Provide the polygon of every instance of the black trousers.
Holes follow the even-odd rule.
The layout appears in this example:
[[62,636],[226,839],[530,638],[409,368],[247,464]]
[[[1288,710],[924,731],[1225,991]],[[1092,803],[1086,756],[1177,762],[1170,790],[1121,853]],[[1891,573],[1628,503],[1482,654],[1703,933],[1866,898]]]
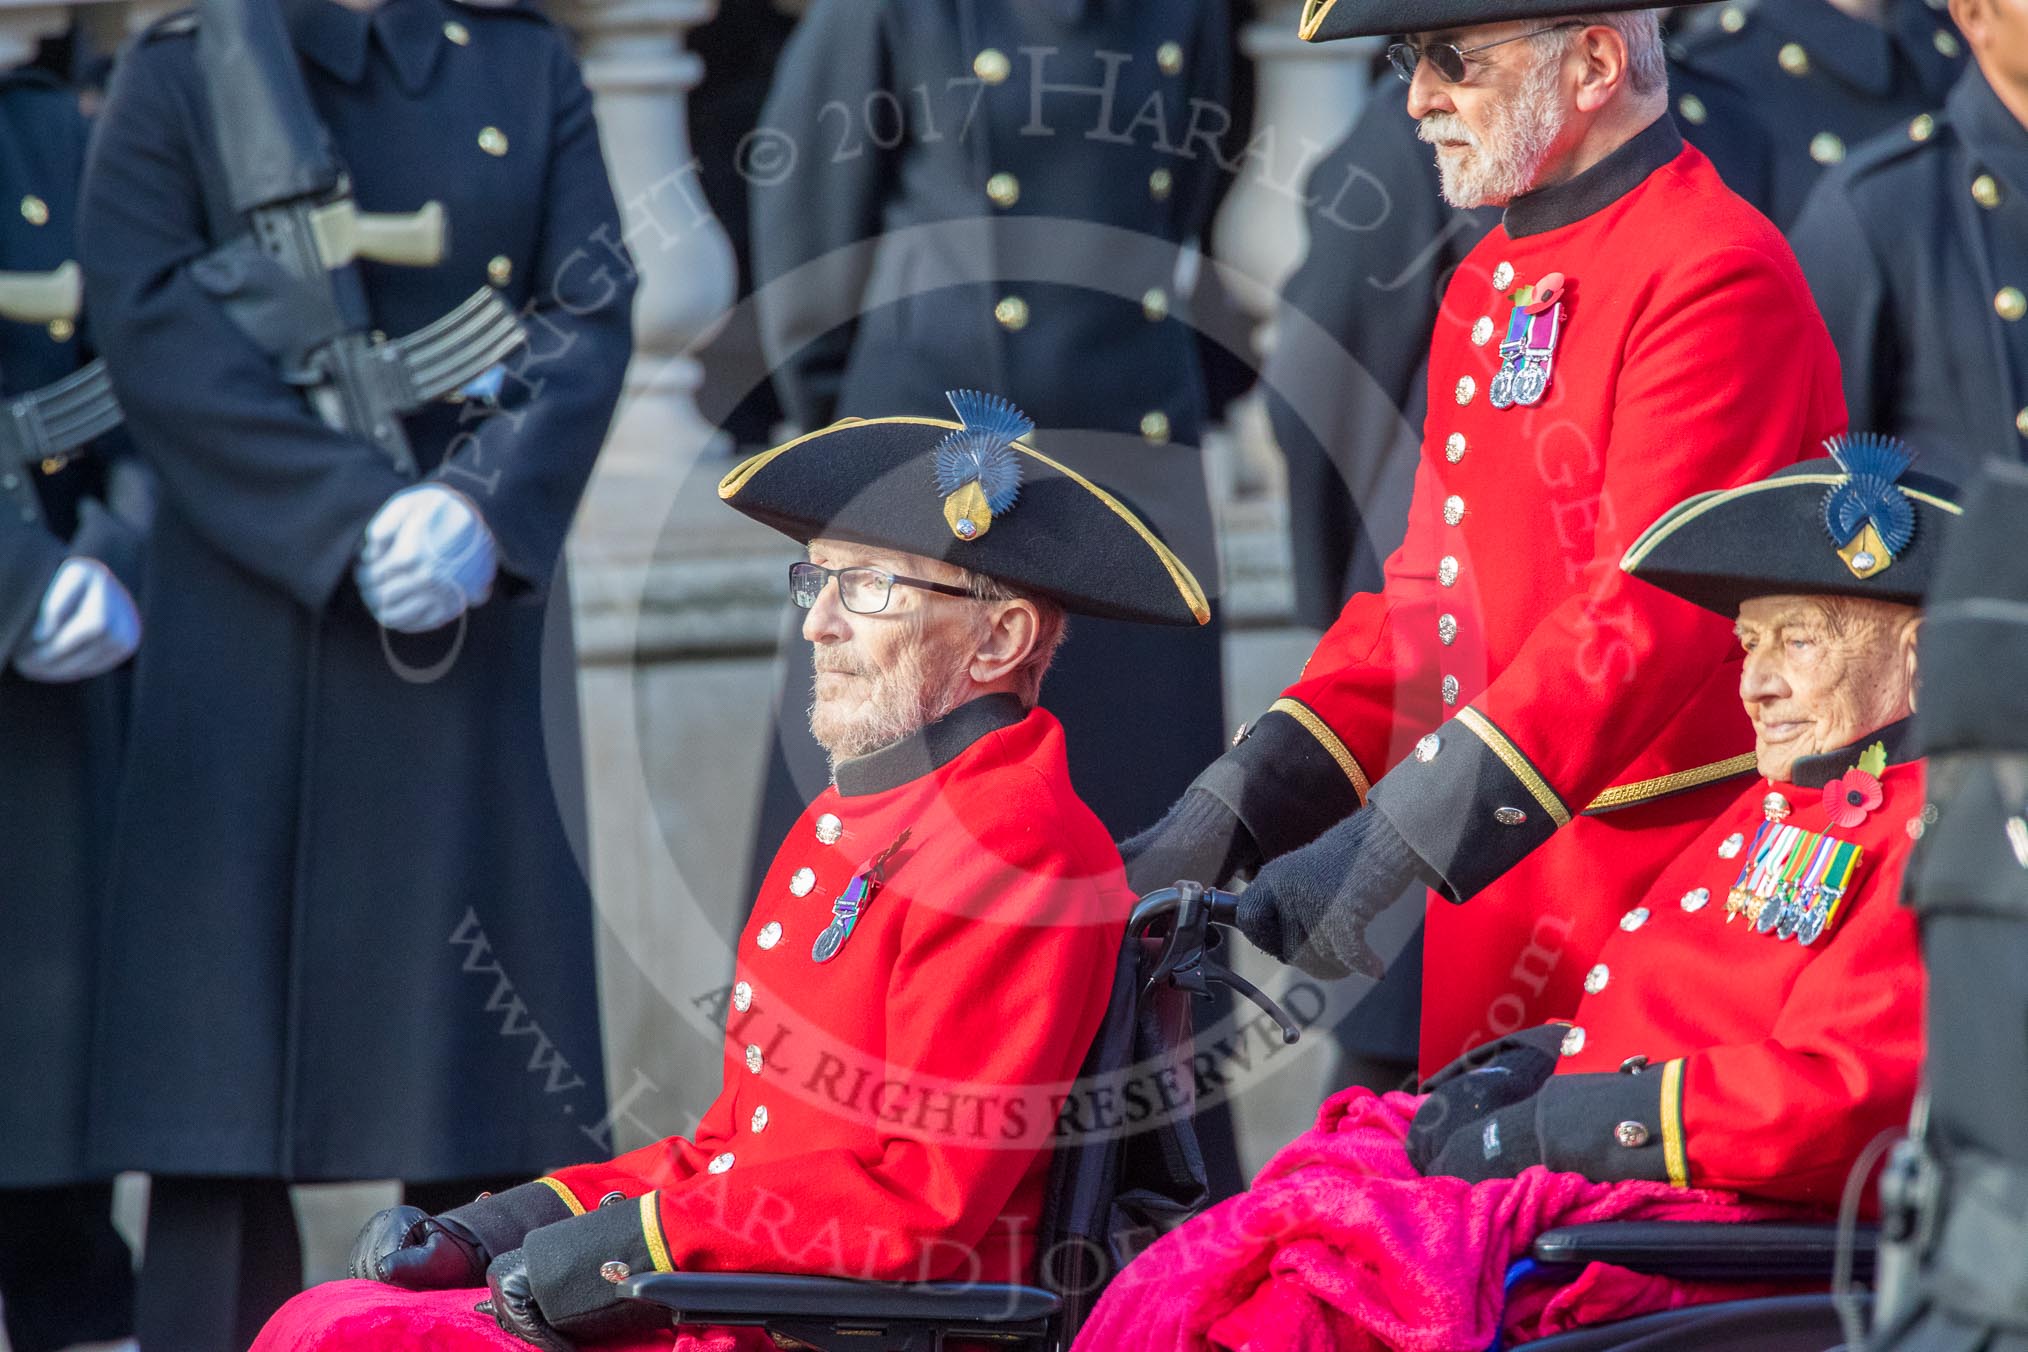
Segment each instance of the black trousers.
[[[303,1286],[302,1247],[288,1183],[277,1179],[155,1177],[152,1185],[145,1261],[138,1285],[136,1331],[145,1352],[219,1352],[248,1348],[267,1319]],[[433,1213],[472,1201],[481,1191],[498,1191],[527,1180],[518,1177],[410,1184],[403,1190],[407,1202]]]
[[111,1223],[112,1184],[101,1182],[28,1189],[0,1189],[0,1302],[13,1352],[53,1352],[74,1343],[120,1339],[134,1331],[134,1280],[130,1250]]

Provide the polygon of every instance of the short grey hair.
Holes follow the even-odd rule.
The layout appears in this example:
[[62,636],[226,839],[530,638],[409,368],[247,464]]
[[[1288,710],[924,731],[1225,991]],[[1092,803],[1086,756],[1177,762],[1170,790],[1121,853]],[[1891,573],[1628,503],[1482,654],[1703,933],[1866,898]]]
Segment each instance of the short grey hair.
[[[1565,22],[1585,27],[1606,25],[1620,33],[1628,49],[1628,87],[1635,96],[1645,98],[1665,93],[1668,86],[1666,52],[1661,29],[1662,9],[1640,9],[1602,13],[1581,13],[1568,16]],[[1568,30],[1553,30],[1538,40],[1567,41]]]
[[974,600],[988,604],[1001,604],[1023,599],[1035,607],[1039,621],[1036,642],[1028,657],[1013,674],[1016,684],[1016,693],[1026,708],[1037,705],[1044,678],[1068,632],[1068,616],[1060,604],[1027,589],[1013,586],[985,575],[967,570],[965,584]]

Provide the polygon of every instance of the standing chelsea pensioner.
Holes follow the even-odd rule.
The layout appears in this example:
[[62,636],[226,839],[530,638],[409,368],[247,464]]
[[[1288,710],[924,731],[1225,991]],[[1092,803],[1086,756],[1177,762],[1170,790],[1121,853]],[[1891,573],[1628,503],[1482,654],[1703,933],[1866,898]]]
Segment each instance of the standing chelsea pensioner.
[[[235,1256],[245,1259],[239,1333],[301,1284],[285,1181],[395,1177],[469,1199],[481,1178],[523,1175],[579,1152],[604,1111],[588,889],[570,839],[582,810],[561,544],[616,404],[629,355],[632,284],[591,106],[564,33],[531,6],[468,7],[441,0],[281,0],[309,90],[364,211],[408,211],[440,199],[450,222],[448,254],[436,268],[355,264],[371,326],[394,336],[416,330],[489,284],[524,314],[532,343],[511,359],[498,401],[435,404],[405,420],[422,478],[399,474],[371,443],[328,428],[206,289],[202,257],[247,229],[230,207],[199,66],[195,16],[173,16],[145,32],[119,64],[85,177],[81,252],[94,319],[137,445],[166,486],[148,560],[148,657],[136,670],[135,745],[122,787],[94,1149],[107,1163],[156,1175],[141,1311],[143,1341],[169,1347],[228,1346]],[[150,1342],[151,1308],[171,1322]]]
[[[1292,687],[1127,855],[1137,887],[1188,876],[1222,881],[1259,867],[1239,916],[1249,938],[1272,954],[1330,974],[1380,966],[1363,939],[1366,923],[1417,876],[1464,909],[1431,904],[1425,942],[1424,1068],[1575,1003],[1578,962],[1515,971],[1513,954],[1536,944],[1579,954],[1612,920],[1586,899],[1637,888],[1727,796],[1719,781],[1753,765],[1726,625],[1680,600],[1634,586],[1616,566],[1638,527],[1690,492],[1734,486],[1792,462],[1843,425],[1835,355],[1790,250],[1772,225],[1728,189],[1669,119],[1662,45],[1653,11],[1566,16],[1555,0],[1311,0],[1302,27],[1309,40],[1420,30],[1392,50],[1454,205],[1504,204],[1503,220],[1457,269],[1430,349],[1428,411],[1406,536],[1377,592],[1353,596]],[[1611,812],[1575,828],[1585,848],[1530,854],[1582,814]]]
[[[665,1318],[665,1311],[620,1302],[613,1285],[630,1273],[669,1270],[815,1272],[878,1280],[1030,1281],[1055,1117],[1051,1104],[1077,1072],[1102,1016],[1131,898],[1108,833],[1071,788],[1062,726],[1035,702],[1068,611],[1132,622],[1201,625],[1210,612],[1196,580],[1145,524],[1115,499],[1028,446],[1029,423],[1001,400],[962,392],[951,398],[965,424],[904,416],[845,423],[751,459],[725,478],[719,494],[737,508],[809,546],[789,578],[818,674],[810,727],[832,758],[834,782],[809,804],[782,841],[739,942],[720,1094],[694,1130],[605,1162],[580,1164],[432,1218],[406,1207],[376,1216],[353,1249],[353,1273],[416,1289],[490,1285],[499,1323],[530,1341],[595,1340]],[[260,1347],[277,1352],[348,1352],[401,1322],[450,1340],[476,1296],[421,1299],[355,1283],[308,1292],[277,1317]],[[429,1344],[449,1349],[498,1345],[496,1335]]]

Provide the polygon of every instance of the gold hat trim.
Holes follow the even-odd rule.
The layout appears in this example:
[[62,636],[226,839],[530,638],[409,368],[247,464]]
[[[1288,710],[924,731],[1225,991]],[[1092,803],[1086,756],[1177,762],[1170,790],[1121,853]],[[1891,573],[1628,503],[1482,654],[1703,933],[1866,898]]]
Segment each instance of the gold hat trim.
[[[1801,474],[1763,481],[1692,497],[1672,510],[1673,514],[1654,524],[1636,540],[1623,557],[1619,567],[1632,575],[1652,552],[1679,529],[1725,503],[1758,493],[1799,486],[1835,487],[1848,482],[1849,476],[1841,474]],[[1927,492],[1897,485],[1904,496],[1956,516],[1964,514],[1961,506]]]
[[[1133,530],[1162,563],[1197,624],[1207,624],[1211,613],[1207,597],[1191,570],[1133,513],[1108,492],[1076,472],[1017,439],[1011,446],[1083,487]],[[849,425],[914,425],[961,431],[962,424],[946,419],[905,416],[864,419],[844,419],[750,458],[727,474],[717,487],[720,500],[731,501],[758,473],[777,458],[806,443]]]

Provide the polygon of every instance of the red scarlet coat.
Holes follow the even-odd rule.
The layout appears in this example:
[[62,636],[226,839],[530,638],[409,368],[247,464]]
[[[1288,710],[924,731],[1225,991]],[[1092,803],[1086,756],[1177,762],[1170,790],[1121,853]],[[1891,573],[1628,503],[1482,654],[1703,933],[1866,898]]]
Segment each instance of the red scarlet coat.
[[[1471,907],[1431,907],[1424,1040],[1426,1068],[1452,1059],[1514,986],[1513,955],[1530,944],[1545,882],[1572,908],[1590,895],[1638,890],[1710,810],[1662,816],[1646,838],[1643,805],[1751,770],[1750,732],[1737,698],[1737,658],[1726,621],[1619,572],[1621,554],[1647,524],[1690,494],[1750,482],[1808,455],[1844,425],[1836,355],[1787,242],[1661,119],[1589,172],[1519,200],[1454,275],[1431,346],[1429,414],[1406,534],[1379,592],[1352,597],[1295,682],[1232,755],[1246,775],[1235,808],[1270,856],[1297,845],[1370,798],[1443,881],[1442,893]],[[1558,272],[1563,276],[1563,313],[1553,375],[1540,405],[1494,409],[1489,399],[1515,294]],[[1548,860],[1524,898],[1493,883],[1585,812],[1615,812],[1610,848]],[[1576,992],[1556,985],[1526,994],[1525,1024],[1567,1013]]]
[[[1851,828],[1830,823],[1822,786],[1877,736],[1840,755],[1810,758],[1786,785],[1756,778],[1625,914],[1589,970],[1558,1072],[1544,1092],[1543,1118],[1551,1165],[1603,1178],[1644,1177],[1832,1206],[1857,1156],[1879,1133],[1905,1125],[1917,1084],[1922,1048],[1923,975],[1914,914],[1899,904],[1900,885],[1924,807],[1921,763],[1892,764],[1880,777],[1881,804]],[[1758,931],[1743,917],[1727,922],[1727,897],[1746,861],[1744,848],[1729,857],[1729,840],[1752,841],[1771,791],[1792,805],[1785,823],[1860,846],[1859,867],[1830,927],[1810,946]],[[1642,1067],[1624,1074],[1631,1057]]]
[[[740,945],[728,1012],[723,1089],[690,1138],[673,1137],[609,1161],[569,1167],[512,1193],[546,1188],[572,1215],[529,1234],[523,1245],[543,1313],[564,1330],[594,1328],[614,1289],[598,1272],[613,1261],[635,1270],[752,1270],[835,1274],[875,1280],[1029,1280],[1056,1112],[1098,1029],[1132,900],[1111,838],[1070,788],[1060,724],[1044,710],[1023,711],[1011,696],[985,696],[907,741],[850,763],[797,821],[771,867]],[[812,951],[854,874],[891,847],[908,832],[849,937],[826,963]]]

